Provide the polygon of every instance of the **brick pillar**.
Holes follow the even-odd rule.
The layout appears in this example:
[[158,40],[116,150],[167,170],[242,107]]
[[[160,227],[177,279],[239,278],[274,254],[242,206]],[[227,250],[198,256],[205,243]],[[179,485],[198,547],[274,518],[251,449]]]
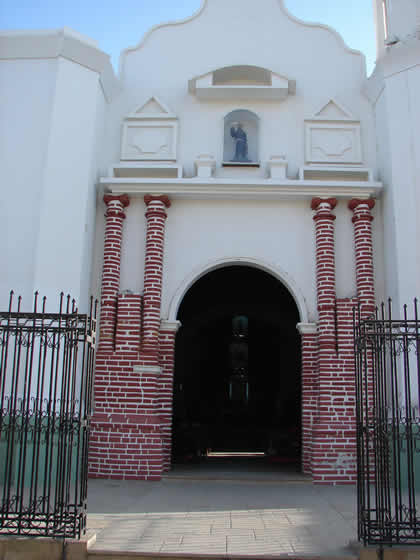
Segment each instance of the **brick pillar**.
[[313,423],[312,440],[312,473],[314,482],[332,482],[337,480],[337,445],[340,438],[341,427],[335,423],[334,400],[335,386],[340,387],[341,382],[336,357],[336,327],[335,248],[334,222],[336,217],[332,212],[337,203],[336,199],[326,199],[314,198],[310,207],[315,211],[314,219],[316,226],[316,255],[319,357],[318,364],[318,398],[316,416]]
[[117,312],[115,342],[115,352],[120,353],[139,353],[140,349],[140,336],[141,314],[141,309],[142,297],[137,294],[119,294],[117,302]]
[[301,336],[302,376],[302,469],[304,473],[308,474],[312,472],[312,441],[313,427],[317,416],[318,408],[318,342],[317,325],[314,323],[298,323],[297,328]]
[[363,200],[359,199],[352,199],[348,205],[349,209],[353,211],[354,236],[356,267],[356,272],[357,292],[361,308],[361,313],[362,317],[366,317],[374,312],[375,306],[374,274],[373,257],[372,230],[371,223],[373,219],[371,212],[375,205],[375,201],[372,199]]
[[123,223],[125,216],[124,208],[129,205],[129,199],[127,195],[104,195],[104,201],[107,206],[104,249],[104,259],[102,280],[101,301],[99,350],[106,353],[112,353],[114,346],[114,338],[115,334],[117,301],[120,279],[120,270],[121,250]]
[[336,342],[335,337],[335,302],[336,298],[335,279],[335,251],[334,222],[336,217],[332,212],[337,203],[337,199],[327,199],[313,198],[311,208],[316,211],[314,218],[316,226],[316,256],[317,290],[318,314],[319,318],[318,322],[319,344],[321,351],[331,351],[335,349]]
[[171,463],[172,435],[173,405],[174,358],[175,360],[175,342],[176,334],[180,326],[180,321],[162,321],[161,325],[160,340],[160,360],[161,370],[159,395],[157,401],[157,412],[161,419],[162,450],[163,454],[163,471],[169,471]]
[[167,214],[165,209],[170,207],[170,199],[166,196],[157,196],[145,195],[144,200],[147,207],[146,216],[147,222],[146,245],[144,277],[143,314],[142,359],[144,363],[155,366],[159,365],[159,342],[161,303],[165,224]]

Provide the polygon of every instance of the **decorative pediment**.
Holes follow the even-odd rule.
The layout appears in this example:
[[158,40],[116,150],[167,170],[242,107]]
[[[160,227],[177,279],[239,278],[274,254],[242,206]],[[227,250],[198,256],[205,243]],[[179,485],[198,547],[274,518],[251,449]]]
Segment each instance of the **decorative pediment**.
[[177,157],[177,148],[178,120],[175,114],[161,101],[157,97],[152,96],[132,112],[127,115],[123,123],[121,157],[121,161],[176,161]]
[[176,119],[176,115],[172,113],[166,104],[165,104],[155,96],[152,96],[142,104],[133,112],[126,116],[127,119]]
[[305,121],[305,129],[306,141],[305,158],[307,163],[314,164],[362,164],[360,121],[355,118],[350,111],[334,99],[330,99],[317,110],[311,118]]
[[314,120],[346,120],[354,121],[355,119],[351,112],[342,105],[335,99],[330,99],[327,103],[323,104],[319,110],[315,112],[314,116],[311,118]]
[[218,69],[200,76],[196,77],[189,81],[189,91],[199,99],[208,100],[275,100],[280,101],[285,99],[290,95],[294,95],[296,91],[296,82],[264,68],[246,65],[237,65]]

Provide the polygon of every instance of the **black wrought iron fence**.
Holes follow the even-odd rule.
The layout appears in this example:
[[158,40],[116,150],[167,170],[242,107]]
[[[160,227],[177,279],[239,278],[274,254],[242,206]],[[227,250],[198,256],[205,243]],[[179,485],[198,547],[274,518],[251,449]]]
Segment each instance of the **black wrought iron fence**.
[[58,313],[46,313],[46,298],[40,299],[36,292],[32,312],[23,312],[21,297],[15,298],[12,291],[8,310],[0,313],[0,477],[1,488],[0,534],[50,536],[64,538],[79,538],[86,530],[87,467],[96,324],[96,302],[91,302],[89,314],[79,314],[71,297],[60,296]]
[[358,476],[358,525],[359,537],[364,543],[373,545],[420,544],[420,416],[419,412],[420,392],[420,325],[417,300],[415,300],[410,319],[408,307],[404,306],[402,318],[393,317],[391,300],[386,305],[382,305],[371,318],[361,320],[360,309],[355,311],[354,326],[357,404]]

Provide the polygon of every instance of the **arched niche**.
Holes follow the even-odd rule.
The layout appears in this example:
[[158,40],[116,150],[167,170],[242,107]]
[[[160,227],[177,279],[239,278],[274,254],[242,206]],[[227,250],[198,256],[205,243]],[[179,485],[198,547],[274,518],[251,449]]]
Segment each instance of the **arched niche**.
[[259,155],[258,151],[259,137],[259,117],[254,113],[248,110],[241,109],[237,109],[226,115],[224,119],[224,147],[223,160],[225,164],[236,165],[254,165],[259,163]]

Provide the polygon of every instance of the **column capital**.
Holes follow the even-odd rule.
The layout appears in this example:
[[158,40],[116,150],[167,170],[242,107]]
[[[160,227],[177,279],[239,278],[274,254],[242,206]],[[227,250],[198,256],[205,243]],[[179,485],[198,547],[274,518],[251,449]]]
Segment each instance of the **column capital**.
[[348,208],[353,211],[359,206],[362,205],[366,206],[371,210],[374,208],[375,204],[375,200],[373,199],[358,199],[354,198],[350,200],[348,204]]
[[350,200],[348,204],[348,208],[352,211],[354,215],[352,219],[353,223],[360,221],[373,221],[374,217],[370,214],[375,205],[375,199],[355,199]]
[[320,199],[322,198],[313,198],[311,204],[311,209],[316,212],[314,219],[316,221],[322,218],[324,219],[335,220],[336,216],[332,214],[332,210],[336,207],[337,203],[337,198]]
[[[337,205],[337,199],[335,198],[322,199],[322,198],[317,197],[312,199],[311,204],[311,209],[317,211],[317,210],[326,209],[329,205],[329,210],[333,210]],[[321,208],[319,207],[322,206]]]
[[318,328],[317,323],[297,323],[296,327],[298,331],[301,335],[316,335],[318,332]]
[[150,203],[155,202],[162,202],[165,206],[166,208],[170,208],[171,204],[171,202],[168,196],[166,195],[145,195],[144,197],[144,201],[147,207]]
[[113,201],[120,202],[123,207],[124,208],[129,206],[130,201],[128,195],[125,194],[121,195],[117,195],[105,194],[103,198],[104,201],[107,206]]

